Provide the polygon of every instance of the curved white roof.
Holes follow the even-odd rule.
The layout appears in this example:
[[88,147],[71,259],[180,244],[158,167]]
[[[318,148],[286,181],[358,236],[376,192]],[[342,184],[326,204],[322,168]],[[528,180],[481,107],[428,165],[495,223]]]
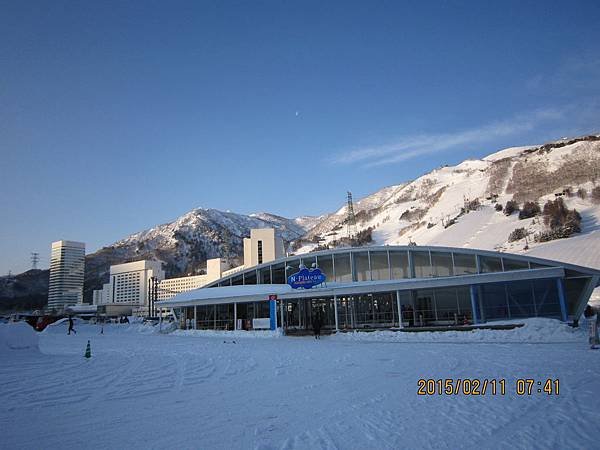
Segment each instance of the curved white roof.
[[181,303],[186,303],[190,301],[229,299],[232,301],[263,301],[270,295],[278,295],[292,292],[293,290],[288,284],[259,284],[257,285],[246,285],[228,286],[217,288],[200,288],[177,294],[176,296],[163,302],[157,302],[157,305],[164,304],[171,306]]

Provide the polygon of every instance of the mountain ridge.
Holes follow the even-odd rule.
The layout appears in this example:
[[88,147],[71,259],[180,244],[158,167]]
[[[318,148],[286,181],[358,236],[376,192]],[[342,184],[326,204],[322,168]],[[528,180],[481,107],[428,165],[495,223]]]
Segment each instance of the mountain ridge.
[[[508,200],[516,199],[521,204],[526,200],[545,202],[569,187],[571,193],[564,196],[566,204],[583,212],[583,232],[600,241],[600,234],[596,237],[593,223],[600,222],[600,209],[589,194],[584,198],[573,195],[578,189],[590,193],[600,178],[600,135],[589,135],[576,138],[564,139],[537,146],[511,147],[494,152],[480,159],[467,159],[454,166],[441,166],[409,181],[385,187],[353,202],[357,231],[371,238],[371,244],[387,245],[412,243],[477,248],[523,253],[525,246],[535,248],[539,244],[521,239],[508,243],[508,234],[518,227],[524,227],[531,237],[543,229],[543,225],[535,217],[521,221],[514,215],[507,216],[497,210],[497,205],[504,206]],[[212,208],[195,208],[173,220],[129,235],[86,256],[85,300],[90,302],[92,290],[100,288],[107,279],[110,265],[142,259],[159,259],[165,262],[167,277],[183,276],[202,272],[208,258],[224,256],[235,265],[242,263],[244,237],[248,236],[251,228],[273,227],[282,236],[289,250],[296,249],[300,253],[337,245],[345,245],[347,205],[343,204],[334,212],[317,216],[303,216],[288,218],[266,212],[258,212],[246,215]],[[33,293],[26,289],[26,295],[42,295],[48,283],[33,279],[48,276],[48,271],[39,271],[24,278],[37,286]],[[18,298],[20,294],[0,277],[0,301]],[[471,211],[468,205],[475,202],[479,205]]]

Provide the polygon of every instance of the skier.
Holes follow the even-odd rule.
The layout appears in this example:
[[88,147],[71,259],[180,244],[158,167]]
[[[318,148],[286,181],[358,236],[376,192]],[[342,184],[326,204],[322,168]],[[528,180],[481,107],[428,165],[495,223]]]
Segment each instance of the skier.
[[584,316],[588,322],[589,332],[589,343],[591,349],[597,349],[596,345],[598,344],[597,316],[596,312],[592,306],[588,304],[584,312]]
[[313,328],[315,339],[320,339],[321,322],[320,317],[318,314],[314,317],[313,322]]
[[76,333],[76,332],[73,326],[74,324],[72,317],[73,316],[69,316],[68,320],[69,324],[68,331],[68,335],[72,334],[71,333],[72,330],[75,335]]

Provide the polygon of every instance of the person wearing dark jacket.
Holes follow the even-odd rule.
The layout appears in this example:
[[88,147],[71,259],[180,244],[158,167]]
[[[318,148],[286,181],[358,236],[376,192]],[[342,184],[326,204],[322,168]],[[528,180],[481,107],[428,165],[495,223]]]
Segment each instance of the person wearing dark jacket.
[[320,339],[321,321],[320,317],[321,316],[317,315],[313,318],[313,328],[315,339]]
[[72,334],[71,333],[72,330],[75,335],[76,333],[76,332],[73,326],[74,324],[73,320],[71,316],[69,316],[68,321],[69,322],[68,335]]
[[593,307],[588,304],[584,312],[584,316],[587,322],[589,331],[589,343],[591,349],[597,349],[596,345],[598,344],[597,314]]

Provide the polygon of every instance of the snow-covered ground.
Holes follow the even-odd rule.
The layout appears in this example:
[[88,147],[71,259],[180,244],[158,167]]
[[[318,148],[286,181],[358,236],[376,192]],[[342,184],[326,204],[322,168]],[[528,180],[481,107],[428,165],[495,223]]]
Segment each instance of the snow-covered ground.
[[[90,448],[271,449],[485,448],[598,448],[600,352],[587,349],[584,329],[574,330],[552,320],[529,320],[524,328],[511,331],[476,331],[469,333],[405,333],[349,334],[321,339],[285,337],[273,334],[262,340],[253,335],[193,332],[164,335],[139,325],[106,325],[103,335],[97,326],[77,324],[78,334],[66,336],[66,323],[35,335],[13,325],[0,325],[0,436],[1,448]],[[506,378],[506,395],[464,396],[418,396],[417,381],[421,378]],[[534,393],[523,397],[515,395],[516,378],[560,379],[560,396]],[[93,357],[87,361],[83,356],[89,338]],[[13,345],[16,339],[27,345]]]

